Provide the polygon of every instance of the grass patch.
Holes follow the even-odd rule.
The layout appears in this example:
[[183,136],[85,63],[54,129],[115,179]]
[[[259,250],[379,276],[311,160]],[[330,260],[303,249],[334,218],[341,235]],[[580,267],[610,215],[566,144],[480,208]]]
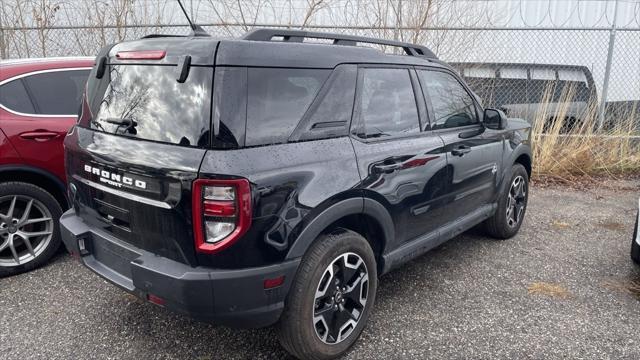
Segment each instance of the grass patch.
[[545,178],[560,182],[571,183],[578,177],[626,177],[640,174],[640,137],[638,131],[640,127],[640,109],[632,108],[623,113],[619,113],[615,119],[609,119],[603,128],[599,127],[597,102],[588,105],[577,118],[575,112],[575,90],[566,86],[558,100],[551,100],[555,90],[552,86],[545,93],[534,119],[532,129],[532,141],[534,162],[533,169],[533,178],[540,180]]
[[568,223],[557,220],[553,220],[552,222],[552,226],[555,228],[560,230],[569,228],[571,225]]
[[605,221],[600,224],[600,226],[608,230],[615,231],[625,231],[625,226],[622,224],[618,222],[612,221]]
[[634,280],[627,279],[623,280],[608,280],[603,283],[604,287],[615,291],[628,294],[633,296],[640,300],[640,280]]
[[569,291],[565,288],[558,284],[549,283],[543,282],[535,282],[530,284],[528,288],[528,293],[536,295],[543,295],[556,298],[566,299],[570,297]]

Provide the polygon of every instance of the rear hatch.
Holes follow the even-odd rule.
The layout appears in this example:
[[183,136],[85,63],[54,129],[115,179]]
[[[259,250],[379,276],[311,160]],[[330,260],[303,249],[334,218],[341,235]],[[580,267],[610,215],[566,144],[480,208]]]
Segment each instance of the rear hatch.
[[191,216],[191,187],[210,142],[211,106],[214,58],[217,42],[209,38],[158,38],[124,43],[103,49],[89,78],[78,125],[65,141],[67,174],[70,184],[70,196],[79,215],[91,226],[97,227],[134,246],[174,260],[192,265],[196,264]]

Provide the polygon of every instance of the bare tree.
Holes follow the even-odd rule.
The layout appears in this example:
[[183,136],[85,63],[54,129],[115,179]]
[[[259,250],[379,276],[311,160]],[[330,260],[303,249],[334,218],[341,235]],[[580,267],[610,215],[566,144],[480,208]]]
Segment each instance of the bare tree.
[[323,0],[307,0],[307,7],[301,26],[301,28],[305,28],[309,23],[313,17],[314,14],[324,7],[327,6],[327,2]]
[[[479,32],[437,30],[432,28],[464,20],[477,21],[472,7],[448,0],[230,0],[192,0],[185,4],[193,20],[210,25],[209,30],[215,35],[237,36],[261,24],[272,26],[293,27],[309,29],[328,28],[336,32],[347,32],[369,36],[400,39],[427,45],[444,58],[451,54],[460,54],[474,42]],[[186,31],[175,26],[184,22],[174,0],[0,0],[3,11],[0,15],[0,24],[5,27],[25,29],[14,31],[3,30],[0,39],[0,47],[8,57],[31,56],[34,52],[45,55],[56,54],[94,54],[102,46],[109,43],[136,38],[153,32]],[[84,27],[80,29],[74,28],[51,29],[55,25],[61,26]]]

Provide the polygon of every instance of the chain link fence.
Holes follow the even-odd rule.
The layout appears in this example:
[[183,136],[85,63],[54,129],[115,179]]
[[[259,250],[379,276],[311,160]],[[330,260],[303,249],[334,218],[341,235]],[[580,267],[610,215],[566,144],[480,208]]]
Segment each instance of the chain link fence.
[[[512,116],[522,117],[532,122],[542,120],[549,126],[558,117],[565,119],[569,127],[582,123],[588,118],[600,126],[613,129],[620,124],[635,123],[640,130],[640,26],[631,25],[618,28],[614,26],[584,27],[476,27],[467,25],[459,26],[399,26],[397,22],[390,26],[385,22],[374,25],[360,25],[358,20],[348,25],[326,24],[326,21],[308,22],[306,17],[298,23],[291,23],[291,14],[287,20],[276,15],[271,17],[277,21],[265,23],[251,22],[226,22],[206,23],[202,26],[214,37],[237,37],[252,29],[260,27],[285,28],[303,28],[310,31],[323,31],[401,40],[423,44],[432,49],[441,59],[450,63],[466,80],[487,106],[500,108]],[[190,27],[157,17],[155,25],[122,23],[115,25],[86,26],[73,24],[53,26],[0,26],[0,57],[5,58],[17,58],[67,56],[93,56],[105,44],[138,38],[150,34],[187,35]]]

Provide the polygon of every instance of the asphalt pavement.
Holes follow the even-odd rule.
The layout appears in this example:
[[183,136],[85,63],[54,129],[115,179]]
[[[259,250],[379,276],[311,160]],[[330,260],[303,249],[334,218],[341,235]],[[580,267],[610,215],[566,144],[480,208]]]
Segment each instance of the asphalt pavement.
[[[472,230],[381,278],[374,312],[360,340],[346,357],[350,359],[444,359],[533,358],[640,359],[640,267],[633,265],[629,257],[633,221],[640,192],[640,181],[615,182],[612,187],[577,190],[563,187],[548,188],[532,187],[528,211],[521,232],[512,240],[498,241],[484,237],[480,231]],[[29,273],[0,280],[0,359],[280,359],[288,356],[279,346],[272,329],[234,330],[196,322],[131,296],[104,281],[65,254],[60,254],[50,265]]]

